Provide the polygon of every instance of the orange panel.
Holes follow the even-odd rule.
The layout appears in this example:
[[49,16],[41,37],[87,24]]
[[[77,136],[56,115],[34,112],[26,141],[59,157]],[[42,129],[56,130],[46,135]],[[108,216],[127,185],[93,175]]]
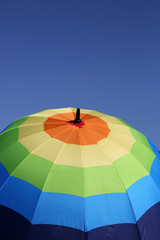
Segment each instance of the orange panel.
[[62,114],[57,114],[48,118],[44,123],[44,131],[50,135],[52,137],[67,143],[81,145],[86,145],[97,144],[97,142],[107,137],[110,131],[110,130],[106,122],[99,118],[88,114],[81,114],[81,119],[82,119],[81,123],[74,123],[73,121],[75,118],[76,114],[74,113],[64,113]]

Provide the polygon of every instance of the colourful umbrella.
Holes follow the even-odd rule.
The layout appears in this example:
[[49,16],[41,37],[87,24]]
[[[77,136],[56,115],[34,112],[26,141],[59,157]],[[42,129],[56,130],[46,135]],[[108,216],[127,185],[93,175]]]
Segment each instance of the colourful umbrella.
[[31,240],[60,240],[82,240],[86,239],[91,240],[160,240],[160,155],[156,147],[142,134],[118,118],[95,111],[81,109],[81,112],[73,108],[48,110],[19,119],[13,123],[0,134],[0,239]]

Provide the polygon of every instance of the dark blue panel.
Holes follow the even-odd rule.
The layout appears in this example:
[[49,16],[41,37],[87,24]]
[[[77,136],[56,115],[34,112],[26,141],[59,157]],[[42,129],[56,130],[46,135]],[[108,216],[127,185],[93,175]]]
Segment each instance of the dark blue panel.
[[0,189],[4,183],[9,176],[9,174],[5,167],[0,163]]
[[83,231],[78,230],[71,228],[64,227],[52,225],[33,225],[30,229],[28,235],[27,240],[36,240],[34,239],[43,240],[94,240],[141,240],[138,229],[136,224],[114,224],[116,225],[112,225],[99,228],[84,233]]
[[159,202],[153,206],[139,219],[137,223],[139,227],[139,230],[141,235],[141,239],[144,240],[160,240],[160,202]]
[[[67,227],[52,225],[31,225],[29,221],[25,218],[16,212],[6,207],[0,206],[0,239],[5,240],[140,240],[138,229],[136,224],[117,224],[103,227],[92,230],[86,233],[80,230]],[[158,240],[158,238],[154,239],[150,238],[153,240]]]
[[115,224],[117,225],[112,225],[95,229],[88,232],[87,237],[86,239],[89,240],[141,240],[140,236],[139,231],[136,224]]
[[6,207],[0,205],[0,239],[3,240],[24,240],[27,233],[28,227],[30,226],[30,222],[22,216],[16,212]]
[[[29,230],[27,236],[28,237],[24,240],[86,240],[87,238],[87,233],[84,232],[80,230],[72,228],[62,226],[50,225],[32,225]],[[100,239],[95,239],[98,240],[102,240]]]

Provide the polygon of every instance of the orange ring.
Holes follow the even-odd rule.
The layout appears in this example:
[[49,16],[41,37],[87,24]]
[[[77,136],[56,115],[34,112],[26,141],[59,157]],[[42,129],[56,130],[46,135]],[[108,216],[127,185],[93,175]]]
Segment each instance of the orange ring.
[[53,138],[60,140],[66,143],[72,144],[85,145],[97,144],[97,142],[107,137],[110,131],[109,127],[108,127],[107,123],[100,118],[89,114],[85,114],[81,113],[81,123],[72,123],[75,118],[76,114],[71,112],[71,113],[56,114],[56,115],[49,117],[48,118],[44,123],[44,131],[48,134]]

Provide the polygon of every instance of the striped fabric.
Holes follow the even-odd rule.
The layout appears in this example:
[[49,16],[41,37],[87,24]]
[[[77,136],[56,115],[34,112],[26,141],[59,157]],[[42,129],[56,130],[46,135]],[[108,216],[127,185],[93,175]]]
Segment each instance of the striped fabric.
[[74,123],[76,108],[46,110],[20,119],[8,126],[0,135],[0,239],[31,240],[35,239],[46,240],[68,240],[72,239],[87,240],[160,240],[160,231],[159,227],[160,217],[160,154],[152,142],[139,132],[120,119],[96,111],[81,109],[81,123]]

